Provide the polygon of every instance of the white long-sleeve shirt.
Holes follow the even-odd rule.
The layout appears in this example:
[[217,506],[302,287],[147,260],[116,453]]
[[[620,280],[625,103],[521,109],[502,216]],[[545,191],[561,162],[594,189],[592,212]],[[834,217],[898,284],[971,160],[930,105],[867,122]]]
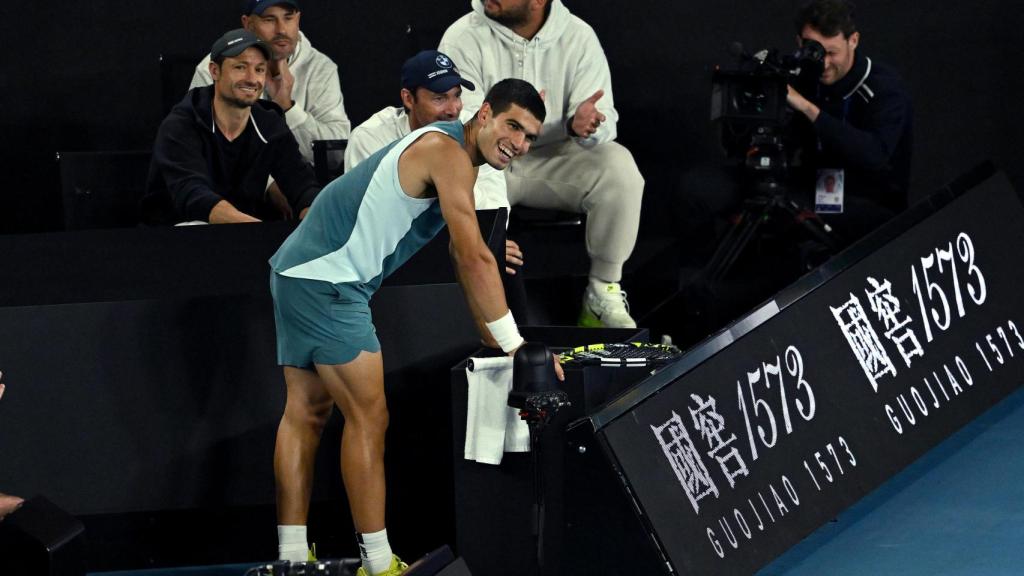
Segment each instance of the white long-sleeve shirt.
[[472,112],[478,110],[487,91],[499,81],[508,78],[518,78],[529,82],[539,91],[544,91],[547,115],[536,147],[569,139],[566,123],[575,113],[580,104],[599,90],[604,90],[604,95],[596,104],[598,110],[606,116],[606,120],[594,135],[588,138],[576,138],[577,142],[586,147],[614,140],[617,135],[618,114],[614,106],[610,72],[606,57],[593,29],[581,19],[570,13],[561,0],[552,0],[551,10],[546,22],[532,39],[528,40],[485,15],[481,0],[471,0],[472,11],[452,24],[444,35],[438,48],[456,62],[463,77],[475,83],[478,90],[463,95],[465,110]]
[[[405,109],[401,107],[386,107],[353,129],[345,153],[345,170],[349,171],[372,154],[390,143],[403,137],[411,132],[408,116]],[[504,174],[488,165],[480,165],[474,187],[475,205],[476,209],[495,209],[501,207],[510,208]],[[470,115],[463,112],[462,121],[468,121]]]
[[[294,54],[289,58],[289,69],[295,80],[292,92],[292,99],[295,103],[285,114],[285,120],[299,144],[300,153],[307,162],[313,163],[312,142],[316,140],[347,139],[352,127],[345,110],[336,64],[328,57],[314,48],[301,31]],[[189,89],[212,84],[213,80],[209,72],[210,58],[208,54],[197,66]],[[265,92],[263,98],[270,97]]]

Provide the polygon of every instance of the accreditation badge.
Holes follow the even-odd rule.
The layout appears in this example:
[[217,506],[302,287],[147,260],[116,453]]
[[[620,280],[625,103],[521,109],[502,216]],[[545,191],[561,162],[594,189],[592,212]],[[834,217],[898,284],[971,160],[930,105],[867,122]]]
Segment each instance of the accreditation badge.
[[840,169],[817,169],[815,201],[815,212],[819,214],[838,214],[843,212],[844,194],[844,170]]

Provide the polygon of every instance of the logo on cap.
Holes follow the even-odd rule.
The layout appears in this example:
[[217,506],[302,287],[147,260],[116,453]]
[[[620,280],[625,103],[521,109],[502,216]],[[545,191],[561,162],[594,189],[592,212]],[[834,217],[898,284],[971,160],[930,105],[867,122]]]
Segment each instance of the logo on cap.
[[452,62],[445,54],[440,54],[436,57],[435,61],[438,66],[444,68],[448,68],[452,67]]

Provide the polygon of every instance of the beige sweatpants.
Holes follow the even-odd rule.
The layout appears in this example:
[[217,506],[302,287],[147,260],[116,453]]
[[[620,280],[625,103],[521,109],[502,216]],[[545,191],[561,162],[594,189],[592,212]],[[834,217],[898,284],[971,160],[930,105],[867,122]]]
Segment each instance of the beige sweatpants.
[[572,140],[533,149],[525,156],[515,159],[506,171],[509,201],[513,205],[559,210],[586,214],[586,247],[591,261],[590,276],[615,283],[621,280],[623,264],[629,257],[635,245],[638,231],[644,180],[630,152],[620,144],[612,142],[585,149]]

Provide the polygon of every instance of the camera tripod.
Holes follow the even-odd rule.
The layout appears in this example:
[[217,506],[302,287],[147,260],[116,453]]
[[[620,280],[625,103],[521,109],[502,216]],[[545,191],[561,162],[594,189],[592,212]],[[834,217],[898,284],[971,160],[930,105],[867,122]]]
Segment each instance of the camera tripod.
[[811,240],[816,241],[827,249],[829,253],[834,253],[841,247],[841,241],[829,225],[824,222],[811,210],[789,196],[787,187],[777,181],[769,179],[758,182],[755,187],[756,193],[744,201],[740,214],[723,239],[704,269],[705,279],[712,281],[720,281],[732,270],[737,260],[753,239],[758,238],[764,224],[771,219],[799,224],[799,229]]

